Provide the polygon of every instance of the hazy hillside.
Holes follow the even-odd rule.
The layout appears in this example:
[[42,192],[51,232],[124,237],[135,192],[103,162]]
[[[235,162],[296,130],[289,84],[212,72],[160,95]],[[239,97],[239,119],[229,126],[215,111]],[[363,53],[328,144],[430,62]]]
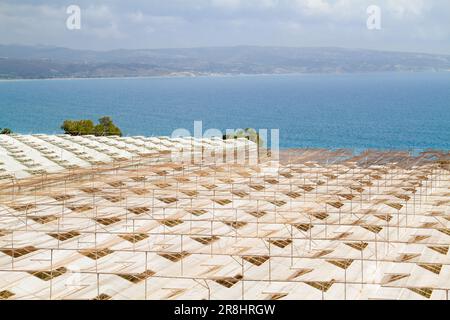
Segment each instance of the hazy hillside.
[[108,77],[174,75],[241,74],[277,74],[300,73],[344,73],[367,72],[400,71],[450,71],[450,56],[413,53],[389,52],[335,48],[300,48],[278,47],[226,47],[204,48],[137,50],[93,51],[41,46],[32,47],[24,46],[0,45],[0,79],[75,77]]

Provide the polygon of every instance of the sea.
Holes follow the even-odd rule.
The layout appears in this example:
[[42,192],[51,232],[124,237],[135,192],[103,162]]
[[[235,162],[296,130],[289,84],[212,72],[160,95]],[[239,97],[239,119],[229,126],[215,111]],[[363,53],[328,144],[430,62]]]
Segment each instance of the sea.
[[0,81],[0,128],[8,127],[17,133],[27,134],[38,133],[57,134],[62,132],[60,126],[65,119],[89,119],[96,120],[102,116],[110,116],[126,136],[154,136],[171,135],[176,129],[184,129],[194,134],[194,121],[202,121],[202,130],[217,129],[223,132],[227,129],[251,128],[273,130],[279,130],[279,144],[281,148],[345,148],[357,150],[376,149],[424,150],[429,149],[450,150],[450,73],[392,73],[279,75],[129,78],[87,79],[21,80]]

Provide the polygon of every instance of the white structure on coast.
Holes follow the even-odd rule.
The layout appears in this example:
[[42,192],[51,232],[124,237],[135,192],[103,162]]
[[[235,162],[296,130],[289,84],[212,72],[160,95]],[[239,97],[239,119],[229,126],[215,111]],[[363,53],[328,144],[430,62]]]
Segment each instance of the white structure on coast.
[[[6,174],[16,173],[16,178],[0,180],[0,299],[416,299],[448,300],[450,291],[450,164],[448,152],[428,152],[416,157],[404,152],[367,152],[358,156],[337,150],[295,150],[283,155],[278,166],[274,166],[270,158],[260,157],[257,163],[175,161],[166,153],[192,145],[188,139],[174,140],[166,138],[107,138],[52,136],[10,136],[1,138],[0,152]],[[245,145],[245,141],[217,142],[220,147],[231,142]],[[214,141],[203,141],[199,146],[210,146]],[[46,174],[27,170],[47,170]]]
[[142,157],[150,157],[163,152],[171,152],[174,161],[186,161],[191,157],[209,152],[214,157],[219,158],[219,152],[234,158],[234,151],[239,151],[238,154],[242,153],[244,157],[249,157],[255,162],[257,149],[255,144],[246,139],[225,140],[221,139],[200,139],[189,137],[184,138],[152,137],[135,136],[131,137],[120,137],[114,136],[104,137],[36,134],[32,135],[14,135],[0,135],[0,180],[10,179],[14,178],[18,179],[31,176],[57,172],[66,169],[73,169],[98,165],[118,161]]

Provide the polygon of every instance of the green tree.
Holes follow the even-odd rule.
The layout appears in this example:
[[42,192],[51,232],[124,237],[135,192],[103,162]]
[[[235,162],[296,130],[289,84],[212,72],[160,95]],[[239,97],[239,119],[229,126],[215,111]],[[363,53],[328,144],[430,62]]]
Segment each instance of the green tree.
[[66,134],[73,135],[87,135],[94,134],[94,123],[90,120],[65,120],[62,125],[61,128]]
[[4,134],[8,135],[13,133],[11,129],[7,128],[1,129],[0,127],[0,134]]
[[95,125],[92,120],[65,120],[62,125],[60,129],[64,130],[65,134],[74,135],[86,135],[107,136],[114,135],[121,136],[122,134],[121,130],[115,125],[110,117],[105,116],[99,119],[99,124]]
[[99,119],[99,124],[95,126],[94,130],[96,136],[109,136],[113,135],[118,136],[122,136],[122,133],[120,129],[115,125],[110,117],[105,116]]

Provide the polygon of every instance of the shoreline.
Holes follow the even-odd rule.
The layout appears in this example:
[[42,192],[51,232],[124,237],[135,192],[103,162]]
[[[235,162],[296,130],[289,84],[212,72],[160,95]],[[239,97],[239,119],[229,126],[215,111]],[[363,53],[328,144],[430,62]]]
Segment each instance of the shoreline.
[[427,71],[385,71],[363,72],[343,72],[313,73],[315,72],[307,73],[272,73],[250,74],[201,74],[195,75],[182,74],[166,75],[144,76],[118,76],[96,77],[66,77],[44,78],[28,78],[6,79],[0,79],[0,83],[3,82],[48,81],[61,81],[84,80],[118,80],[151,79],[160,79],[183,78],[217,78],[252,77],[275,76],[309,76],[332,75],[336,76],[357,75],[368,75],[391,74],[450,74],[450,70],[443,70],[435,71],[429,70]]

